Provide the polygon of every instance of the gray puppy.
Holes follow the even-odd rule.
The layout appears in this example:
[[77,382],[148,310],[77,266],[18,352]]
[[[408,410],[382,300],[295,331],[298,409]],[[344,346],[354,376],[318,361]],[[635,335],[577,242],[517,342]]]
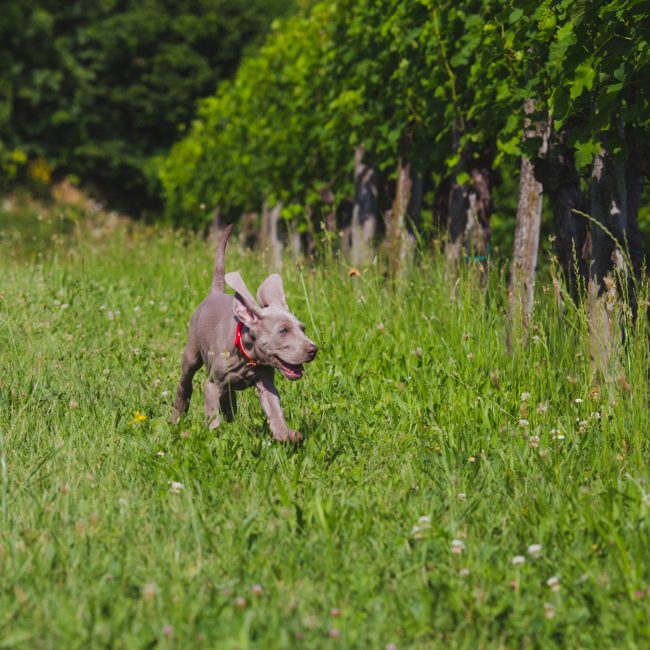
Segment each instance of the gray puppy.
[[[202,365],[206,366],[208,376],[205,387],[205,413],[211,430],[220,425],[220,413],[230,422],[236,413],[236,391],[255,386],[275,440],[294,443],[302,441],[301,435],[287,427],[274,381],[275,368],[290,380],[298,380],[304,373],[304,363],[313,361],[317,353],[317,347],[304,333],[305,327],[288,309],[280,276],[272,273],[259,287],[256,302],[238,272],[225,274],[225,250],[232,226],[228,226],[218,241],[211,293],[198,307],[191,318],[188,330],[188,340],[182,356],[181,375],[171,420],[175,425],[187,411],[193,389],[192,384],[193,376]],[[236,293],[234,297],[224,293],[224,280]]]

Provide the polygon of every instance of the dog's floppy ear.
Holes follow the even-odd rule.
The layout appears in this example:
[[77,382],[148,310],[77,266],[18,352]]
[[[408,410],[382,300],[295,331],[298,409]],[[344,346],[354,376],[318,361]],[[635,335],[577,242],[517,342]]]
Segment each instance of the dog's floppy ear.
[[241,276],[238,272],[230,272],[225,275],[225,283],[229,286],[236,292],[233,308],[235,316],[242,322],[249,327],[261,318],[261,314],[259,306],[246,286]]
[[271,305],[275,305],[280,306],[287,310],[288,308],[284,294],[283,287],[283,283],[281,277],[277,274],[272,274],[264,280],[257,291],[257,299],[261,307],[267,307]]

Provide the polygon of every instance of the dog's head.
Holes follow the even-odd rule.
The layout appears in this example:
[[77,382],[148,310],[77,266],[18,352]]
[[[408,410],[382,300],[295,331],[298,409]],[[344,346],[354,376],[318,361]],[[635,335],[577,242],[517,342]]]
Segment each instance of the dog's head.
[[234,315],[249,329],[251,339],[253,343],[252,357],[257,363],[273,366],[290,380],[298,380],[304,372],[303,364],[313,361],[317,352],[317,346],[305,334],[305,327],[289,310],[284,296],[282,278],[276,274],[270,275],[260,286],[257,292],[257,302],[252,295],[238,272],[232,272],[225,275],[225,281],[236,292],[233,304]]

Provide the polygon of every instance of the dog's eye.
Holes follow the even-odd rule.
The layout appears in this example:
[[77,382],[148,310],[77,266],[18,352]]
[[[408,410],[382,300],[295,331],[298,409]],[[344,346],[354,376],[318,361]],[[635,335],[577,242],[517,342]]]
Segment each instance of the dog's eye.
[[286,328],[282,328],[279,332],[280,335],[284,335],[288,334],[288,329]]

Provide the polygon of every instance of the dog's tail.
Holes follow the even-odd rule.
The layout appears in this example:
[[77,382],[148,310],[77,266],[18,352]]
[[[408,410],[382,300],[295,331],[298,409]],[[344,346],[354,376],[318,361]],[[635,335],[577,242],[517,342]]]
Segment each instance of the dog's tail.
[[215,263],[211,291],[214,293],[225,293],[225,284],[224,280],[225,272],[225,252],[228,240],[234,224],[229,224],[223,231],[218,241],[216,251]]

